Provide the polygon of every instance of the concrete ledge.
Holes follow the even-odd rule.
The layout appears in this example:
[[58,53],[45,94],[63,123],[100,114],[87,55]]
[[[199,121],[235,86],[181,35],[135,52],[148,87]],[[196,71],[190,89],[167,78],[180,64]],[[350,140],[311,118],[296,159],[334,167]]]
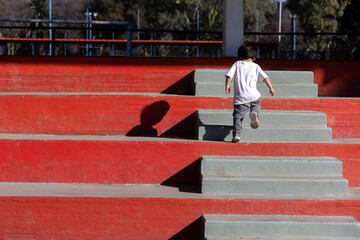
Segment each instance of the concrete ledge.
[[266,194],[275,195],[316,195],[333,196],[346,195],[347,193],[348,184],[347,180],[341,177],[320,176],[305,176],[295,175],[291,176],[263,175],[224,175],[226,174],[212,175],[204,174],[202,180],[202,193],[215,194],[245,194],[262,195]]
[[201,172],[204,174],[241,174],[258,175],[275,174],[273,175],[282,174],[302,175],[335,176],[342,176],[342,162],[332,157],[263,157],[259,156],[247,157],[248,156],[241,157],[231,156],[233,157],[217,156],[203,156],[202,159]]
[[[330,238],[324,237],[326,238],[318,237],[296,237],[292,237],[286,236],[288,237],[254,237],[230,237],[216,236],[214,237],[208,237],[204,240],[344,240],[344,238]],[[349,240],[357,240],[357,238],[346,238]]]
[[354,218],[345,216],[331,216],[327,217],[319,216],[302,216],[248,215],[204,215],[205,223],[205,237],[225,236],[250,237],[288,237],[293,238],[297,237],[308,238],[329,238],[358,239],[360,236],[360,225]]
[[[332,132],[331,128],[315,128],[287,127],[283,126],[275,127],[261,127],[261,125],[258,129],[254,129],[245,126],[242,131],[241,138],[241,142],[289,142],[332,142]],[[232,126],[200,126],[198,131],[198,139],[201,140],[224,141],[231,141],[232,137]]]
[[[264,110],[260,112],[259,118],[261,126],[273,126],[277,125],[286,126],[311,126],[326,127],[327,123],[327,118],[326,114],[320,112],[308,111],[278,111]],[[198,126],[212,125],[233,126],[233,117],[232,115],[233,111],[229,110],[198,110]],[[243,121],[243,125],[250,125],[250,119],[247,113]]]
[[[316,98],[318,95],[318,88],[316,84],[272,84],[273,88],[274,88],[276,93],[275,97],[290,98]],[[195,83],[195,95],[198,96],[226,97],[232,98],[234,94],[226,94],[225,91],[224,83]],[[265,97],[270,96],[268,88],[265,84],[257,84],[257,88],[261,95]]]
[[236,194],[232,195],[210,194],[201,194],[196,192],[193,186],[170,186],[155,184],[94,184],[72,183],[42,183],[2,182],[0,185],[0,197],[19,197],[38,198],[42,197],[65,198],[123,198],[132,199],[130,198],[164,199],[181,199],[236,200],[267,200],[271,201],[275,200],[286,201],[292,200],[313,201],[360,201],[360,188],[349,188],[347,196],[317,196],[273,195],[242,195]]
[[[312,84],[314,81],[314,76],[313,72],[309,71],[265,71],[269,77],[272,83],[277,84]],[[228,70],[216,69],[196,69],[194,74],[194,78],[195,82],[213,82],[215,83],[224,82],[225,76]]]

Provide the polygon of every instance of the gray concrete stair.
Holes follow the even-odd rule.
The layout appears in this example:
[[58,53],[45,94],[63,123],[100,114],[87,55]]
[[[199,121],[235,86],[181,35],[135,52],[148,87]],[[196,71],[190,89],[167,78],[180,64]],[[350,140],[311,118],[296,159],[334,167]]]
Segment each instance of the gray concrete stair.
[[[259,116],[260,126],[257,130],[250,127],[250,120],[248,114],[244,117],[243,126],[241,137],[242,142],[332,142],[332,132],[331,128],[326,127],[326,114],[317,112],[295,111],[261,111]],[[198,120],[197,124],[198,130],[198,139],[201,140],[226,141],[231,141],[232,137],[232,111],[214,110],[198,110]]]
[[209,194],[236,195],[283,195],[306,196],[337,196],[346,195],[348,184],[347,180],[341,177],[333,176],[321,176],[283,175],[282,176],[276,175],[212,175],[204,174],[202,180],[202,193]]
[[202,178],[201,185],[201,190],[203,194],[237,195],[273,195],[306,196],[342,196],[347,195],[348,181],[342,177],[342,162],[333,157],[262,157],[256,156],[243,157],[207,156],[203,156],[201,164],[201,174]]
[[360,225],[353,217],[345,216],[297,216],[275,215],[216,215],[210,214],[208,215],[203,215],[204,221],[204,235],[206,240],[221,240],[254,239],[271,240],[276,239],[280,240],[285,239],[309,239],[325,240],[344,239],[360,239]]
[[[327,127],[327,115],[321,112],[307,111],[282,111],[262,110],[259,115],[259,119],[261,123],[261,126],[274,126],[278,125],[289,126],[298,126]],[[198,123],[200,126],[213,125],[223,125],[232,126],[233,122],[232,110],[198,110]],[[243,121],[244,125],[250,126],[250,119],[247,114]]]
[[[275,98],[314,98],[318,96],[318,89],[317,85],[313,83],[313,73],[305,71],[266,71],[276,92]],[[201,69],[195,70],[194,77],[195,96],[200,96],[232,97],[232,94],[226,94],[224,89],[225,75],[227,70],[211,69]],[[269,92],[267,86],[263,83],[260,80],[257,87],[263,97],[269,96]]]
[[201,172],[204,174],[236,174],[265,175],[269,174],[278,175],[282,174],[289,175],[302,175],[334,176],[342,176],[342,162],[333,157],[272,157],[250,156],[245,156],[241,157],[235,156],[202,156],[201,167]]
[[[309,71],[265,71],[271,80],[272,83],[277,84],[287,83],[287,84],[291,83],[302,84],[312,84],[313,82],[314,76],[313,72]],[[216,83],[220,83],[218,82],[224,83],[225,77],[226,72],[227,74],[228,69],[196,69],[194,73],[194,78],[196,82],[203,83],[207,83],[211,82]]]
[[[207,240],[344,240],[344,238],[328,238],[310,237],[287,237],[227,237],[218,236],[214,237],[208,237],[204,239]],[[353,239],[358,239],[356,238],[349,238],[350,240]]]

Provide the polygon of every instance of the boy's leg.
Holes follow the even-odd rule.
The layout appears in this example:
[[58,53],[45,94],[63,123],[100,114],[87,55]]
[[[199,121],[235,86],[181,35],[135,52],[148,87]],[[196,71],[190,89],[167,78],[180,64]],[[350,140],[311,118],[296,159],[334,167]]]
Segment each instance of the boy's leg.
[[243,104],[244,105],[234,105],[233,120],[233,141],[235,142],[240,141],[240,137],[242,128],[242,122],[244,117],[249,110],[250,106],[251,105],[247,105]]
[[260,124],[258,118],[260,112],[261,106],[261,102],[260,98],[250,103],[250,108],[251,110],[249,116],[251,120],[251,127],[255,129],[259,127]]

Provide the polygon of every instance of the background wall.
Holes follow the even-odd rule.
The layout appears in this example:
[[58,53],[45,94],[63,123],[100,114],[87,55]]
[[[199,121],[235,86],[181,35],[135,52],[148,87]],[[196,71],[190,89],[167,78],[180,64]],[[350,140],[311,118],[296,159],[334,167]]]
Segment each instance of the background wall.
[[[116,92],[173,93],[188,94],[191,90],[191,72],[197,68],[211,68],[228,69],[236,59],[232,58],[138,58],[116,57],[96,57],[92,58],[72,57],[0,57],[0,91],[5,92],[94,92],[101,91]],[[265,70],[289,70],[314,71],[314,81],[319,87],[319,96],[344,97],[360,97],[359,73],[360,61],[318,61],[296,60],[276,60],[260,59],[256,61]]]

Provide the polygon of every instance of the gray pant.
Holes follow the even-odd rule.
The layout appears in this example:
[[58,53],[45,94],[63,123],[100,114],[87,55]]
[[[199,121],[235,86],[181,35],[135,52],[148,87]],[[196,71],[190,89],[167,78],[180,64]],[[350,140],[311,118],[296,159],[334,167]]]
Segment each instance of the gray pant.
[[238,105],[234,105],[233,120],[233,135],[236,135],[240,136],[241,134],[242,126],[242,122],[244,117],[249,111],[249,110],[254,112],[259,116],[261,106],[261,102],[260,98],[250,103],[249,103]]

